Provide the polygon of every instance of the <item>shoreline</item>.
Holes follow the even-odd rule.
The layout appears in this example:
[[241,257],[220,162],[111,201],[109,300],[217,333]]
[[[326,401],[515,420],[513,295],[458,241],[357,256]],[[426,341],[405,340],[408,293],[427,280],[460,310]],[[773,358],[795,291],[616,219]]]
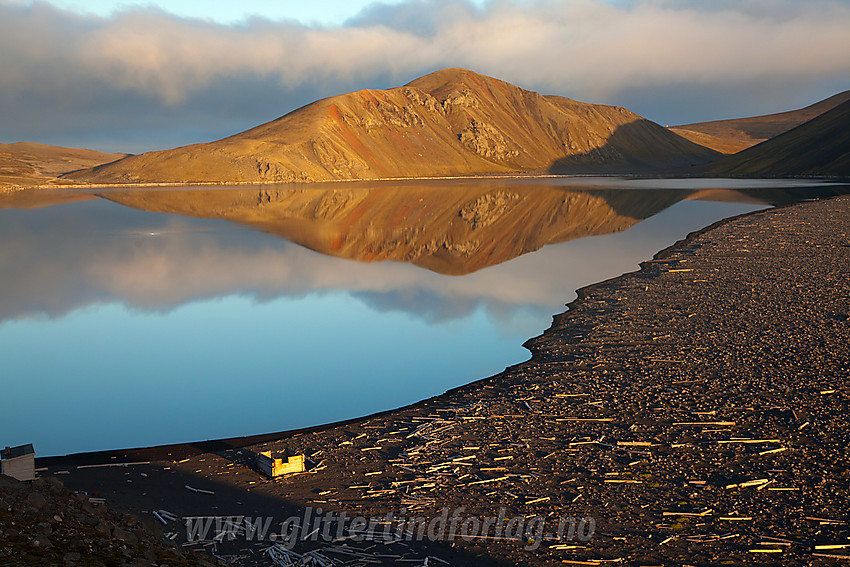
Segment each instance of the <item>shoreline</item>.
[[[766,557],[793,566],[820,562],[817,546],[847,542],[849,516],[842,495],[850,489],[850,469],[846,463],[848,386],[848,305],[844,266],[850,265],[850,244],[846,232],[850,198],[840,197],[750,213],[719,221],[658,252],[638,270],[582,288],[546,332],[525,342],[533,357],[502,372],[408,406],[344,422],[263,436],[39,459],[45,476],[58,475],[69,487],[101,495],[119,509],[143,516],[160,505],[183,517],[202,514],[289,514],[313,505],[375,517],[404,508],[434,518],[445,506],[478,517],[490,517],[501,507],[514,514],[597,519],[597,537],[586,543],[546,541],[533,552],[502,542],[425,542],[417,551],[466,565],[626,562],[636,564],[675,562],[685,553],[692,565],[751,562]],[[313,472],[271,482],[252,470],[255,453],[268,450],[307,454],[314,462]],[[86,456],[98,455],[109,467],[73,469]],[[206,500],[183,487],[189,485],[217,494]]]
[[92,190],[115,189],[119,190],[163,188],[221,188],[228,187],[241,188],[283,186],[296,188],[309,187],[320,187],[326,185],[378,183],[398,183],[431,181],[522,180],[547,179],[621,178],[628,179],[701,179],[743,181],[753,181],[761,179],[776,181],[806,181],[830,183],[850,183],[850,176],[800,175],[775,176],[721,175],[709,175],[694,173],[675,172],[667,173],[637,173],[609,172],[562,174],[529,171],[531,172],[489,173],[451,176],[336,179],[313,181],[261,181],[251,182],[223,181],[215,182],[211,181],[110,183],[92,183],[69,181],[59,178],[54,179],[63,183],[44,183],[24,186],[16,184],[0,184],[0,194],[49,190]]
[[[462,392],[493,380],[516,369],[533,362],[538,354],[529,347],[535,339],[540,339],[555,326],[558,319],[566,315],[587,296],[597,289],[631,275],[640,274],[654,262],[659,261],[679,247],[687,245],[691,240],[726,223],[760,213],[765,210],[758,210],[719,220],[686,236],[654,254],[651,259],[640,262],[638,269],[598,282],[590,284],[576,290],[576,298],[564,305],[565,309],[552,315],[552,324],[539,335],[528,339],[521,344],[532,354],[530,359],[507,367],[500,372],[451,388],[440,394],[401,406],[357,417],[289,430],[223,438],[188,441],[158,445],[89,451],[40,457],[36,457],[37,468],[56,466],[64,464],[87,465],[107,463],[118,456],[143,460],[157,460],[169,455],[181,458],[195,456],[202,453],[228,450],[255,445],[298,435],[322,432],[334,428],[357,424],[403,411],[416,409],[421,405],[438,401],[445,396]],[[773,206],[767,210],[785,208],[796,205]]]

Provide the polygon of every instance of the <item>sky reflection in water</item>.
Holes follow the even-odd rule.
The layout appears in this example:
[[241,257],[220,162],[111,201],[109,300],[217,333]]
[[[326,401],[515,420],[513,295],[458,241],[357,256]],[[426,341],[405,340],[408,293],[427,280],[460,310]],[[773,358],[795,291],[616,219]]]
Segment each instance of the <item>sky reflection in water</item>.
[[638,268],[638,263],[693,231],[725,217],[762,208],[764,204],[683,200],[625,231],[562,242],[462,276],[447,276],[402,262],[360,262],[323,255],[273,235],[227,221],[136,210],[98,199],[29,210],[0,209],[0,353],[4,386],[0,431],[6,446],[34,442],[38,454],[43,455],[209,439],[289,429],[353,417],[408,404],[491,374],[529,358],[521,343],[545,330],[578,288]]

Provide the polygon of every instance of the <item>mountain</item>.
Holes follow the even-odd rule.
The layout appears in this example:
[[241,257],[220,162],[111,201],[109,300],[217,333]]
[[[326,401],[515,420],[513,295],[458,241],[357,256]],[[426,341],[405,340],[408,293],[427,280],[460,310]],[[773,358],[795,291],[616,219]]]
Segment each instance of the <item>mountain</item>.
[[846,91],[799,110],[753,117],[688,124],[670,127],[670,130],[698,144],[708,147],[725,154],[733,154],[781,134],[814,118],[850,100],[850,91]]
[[621,107],[582,103],[558,96],[546,96],[468,70],[455,68],[438,71],[399,87],[386,90],[363,90],[319,100],[273,121],[219,141],[142,154],[67,176],[72,179],[101,183],[177,182],[226,183],[310,182],[334,180],[455,176],[520,172],[555,173],[641,172],[706,163],[719,155]]
[[823,176],[850,177],[850,99],[838,106],[803,124],[769,140],[704,167],[707,173],[717,175],[773,176]]
[[0,190],[4,187],[19,187],[37,185],[60,185],[64,183],[55,178],[60,175],[77,170],[89,168],[101,164],[114,161],[127,156],[127,154],[105,153],[92,150],[68,148],[28,142],[19,142],[15,143],[0,143]]
[[469,273],[510,260],[548,244],[584,237],[622,231],[689,196],[693,192],[682,190],[576,190],[530,181],[519,182],[454,180],[438,182],[379,182],[364,184],[296,186],[282,185],[245,189],[198,189],[107,191],[101,197],[138,209],[207,218],[226,219],[266,231],[326,255],[368,262],[387,260],[412,263],[435,272],[452,275]]

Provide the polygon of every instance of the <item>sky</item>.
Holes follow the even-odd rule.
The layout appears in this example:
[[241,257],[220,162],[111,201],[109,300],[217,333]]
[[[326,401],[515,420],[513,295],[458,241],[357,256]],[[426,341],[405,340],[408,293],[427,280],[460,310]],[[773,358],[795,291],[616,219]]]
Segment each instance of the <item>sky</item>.
[[490,0],[294,1],[246,0],[221,4],[188,0],[134,3],[99,0],[0,0],[0,142],[28,141],[133,153],[217,139],[274,119],[316,99],[364,88],[391,88],[443,67],[466,67],[542,93],[623,106],[663,125],[763,114],[802,107],[850,88],[850,0]]

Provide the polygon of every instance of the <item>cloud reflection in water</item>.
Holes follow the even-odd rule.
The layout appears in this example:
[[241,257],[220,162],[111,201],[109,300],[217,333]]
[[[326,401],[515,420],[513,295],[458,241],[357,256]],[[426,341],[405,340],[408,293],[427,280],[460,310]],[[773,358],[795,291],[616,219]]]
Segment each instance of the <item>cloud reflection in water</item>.
[[[35,441],[40,455],[258,433],[341,419],[409,403],[490,374],[527,357],[520,343],[544,330],[578,288],[637,268],[638,263],[690,232],[726,216],[765,205],[685,200],[701,194],[685,191],[593,191],[485,186],[474,188],[451,204],[458,210],[431,208],[403,249],[386,245],[396,227],[399,204],[372,201],[373,210],[388,212],[389,221],[365,217],[353,224],[344,204],[311,229],[307,221],[323,198],[312,193],[283,194],[275,215],[287,217],[295,244],[271,233],[272,223],[247,204],[259,191],[219,192],[204,206],[184,211],[204,218],[135,210],[101,199],[28,210],[0,209],[0,350],[6,374],[19,378],[4,396],[15,410],[4,412],[0,426],[12,444]],[[406,254],[424,242],[439,240],[439,219],[449,221],[450,244],[474,234],[460,212],[470,203],[498,204],[500,213],[490,220],[496,236],[481,236],[478,248],[454,247],[477,259],[506,259],[456,277],[400,261],[364,262],[321,254],[304,246],[320,249],[347,225],[346,242],[335,251],[353,257],[368,248]],[[414,255],[421,264],[457,272],[444,247]],[[137,193],[134,202],[155,210],[175,208],[180,202]],[[40,415],[60,415],[64,426],[45,418],[20,431],[17,420],[38,406]],[[551,214],[555,203],[568,203],[571,218]],[[570,240],[572,236],[624,229],[638,223],[627,231]],[[510,207],[489,196],[496,190],[509,195]],[[590,203],[591,216],[581,219],[578,203]],[[713,192],[710,197],[740,199],[742,194]],[[498,223],[513,224],[516,241]],[[788,192],[761,198],[774,202]],[[628,211],[628,201],[638,200],[638,208]],[[478,207],[479,223],[488,211]]]

